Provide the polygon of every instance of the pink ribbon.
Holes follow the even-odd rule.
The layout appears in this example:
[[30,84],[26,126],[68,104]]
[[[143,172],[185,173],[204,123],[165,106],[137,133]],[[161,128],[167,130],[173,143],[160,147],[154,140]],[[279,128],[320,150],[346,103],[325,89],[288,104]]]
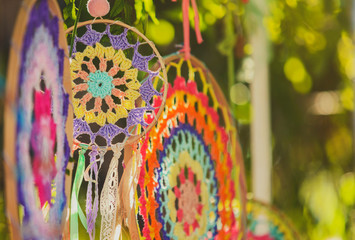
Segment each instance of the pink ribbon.
[[[184,46],[182,50],[181,51],[185,53],[185,58],[186,60],[190,58],[191,54],[190,55],[191,50],[190,46],[190,42],[189,21],[189,14],[190,0],[182,0],[182,5],[183,21],[184,41]],[[203,41],[200,30],[199,25],[199,17],[197,5],[195,0],[191,0],[192,7],[194,11],[194,15],[195,31],[198,44],[202,43]],[[176,2],[176,0],[171,1]]]

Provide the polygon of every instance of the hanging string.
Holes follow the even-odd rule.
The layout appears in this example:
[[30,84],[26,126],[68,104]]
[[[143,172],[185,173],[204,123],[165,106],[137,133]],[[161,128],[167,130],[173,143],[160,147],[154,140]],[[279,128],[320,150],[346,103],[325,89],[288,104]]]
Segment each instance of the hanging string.
[[95,195],[93,203],[92,200],[92,181],[88,181],[87,194],[86,205],[87,227],[87,231],[89,234],[91,240],[93,240],[95,236],[95,225],[98,209],[98,168],[96,158],[99,153],[98,152],[97,147],[98,146],[94,145],[92,147],[92,151],[89,153],[90,157],[90,164],[93,164],[92,165],[89,172],[89,176],[91,179],[94,173],[95,177]]
[[[94,145],[91,145],[90,159],[90,165],[85,169],[85,153],[89,147],[87,144],[75,143],[75,149],[80,149],[78,164],[74,181],[71,202],[70,227],[70,239],[79,239],[78,226],[78,216],[82,224],[89,234],[91,240],[95,238],[95,224],[98,211],[99,200],[98,185],[98,172],[101,167],[105,154],[107,151],[107,147],[100,148],[98,152],[98,146]],[[100,239],[111,239],[114,230],[116,213],[117,205],[116,199],[118,188],[118,164],[120,156],[128,138],[126,137],[123,142],[111,146],[114,155],[111,161],[101,196],[100,210],[102,217]],[[78,197],[81,185],[83,179],[88,182],[86,205],[86,218],[79,204]],[[95,197],[92,206],[92,183],[95,183]],[[131,133],[135,131],[136,126],[129,132]],[[100,158],[98,161],[96,158],[99,153]],[[101,162],[99,166],[97,166],[97,162]],[[92,177],[94,173],[95,178]]]
[[[181,51],[185,53],[185,58],[186,60],[190,59],[191,54],[190,41],[189,20],[189,14],[190,0],[182,0],[182,7],[183,21],[184,41],[184,45],[182,50]],[[196,0],[191,0],[192,7],[194,12],[194,18],[195,32],[198,44],[201,44],[203,41],[199,25],[199,15]],[[171,1],[176,2],[176,0]]]

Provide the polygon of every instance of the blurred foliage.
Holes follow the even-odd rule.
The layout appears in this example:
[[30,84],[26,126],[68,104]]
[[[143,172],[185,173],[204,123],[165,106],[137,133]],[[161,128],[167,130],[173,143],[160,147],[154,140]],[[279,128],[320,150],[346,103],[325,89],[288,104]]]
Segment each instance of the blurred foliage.
[[[264,25],[267,29],[271,43],[270,56],[270,69],[273,146],[273,197],[274,203],[291,217],[302,233],[310,239],[318,240],[323,239],[354,239],[354,203],[353,174],[348,172],[353,171],[354,165],[354,158],[352,140],[352,120],[353,99],[352,80],[354,76],[354,50],[351,31],[350,19],[351,15],[351,2],[340,0],[287,0],[283,1],[275,0],[268,0],[269,15],[261,17]],[[314,104],[322,104],[321,99],[313,98],[318,92],[335,91],[339,97],[331,100],[340,105],[340,111],[324,115],[312,113],[309,109]],[[246,14],[254,10],[250,1]]]
[[300,192],[301,199],[305,202],[307,207],[305,216],[310,215],[313,217],[305,218],[309,227],[307,230],[307,234],[310,239],[326,239],[331,237],[339,239],[354,239],[353,225],[346,223],[353,217],[354,211],[353,211],[355,195],[355,178],[353,173],[347,173],[339,177],[330,171],[321,171],[316,174],[306,179],[302,185]]
[[63,19],[66,20],[70,20],[75,21],[77,17],[77,9],[75,5],[75,0],[65,0],[65,4],[66,4],[65,8],[63,10]]
[[155,14],[155,9],[154,5],[153,0],[136,0],[134,5],[136,13],[136,21],[139,22],[141,21],[146,22],[148,19],[148,15],[156,25],[157,24],[160,23],[159,22]]

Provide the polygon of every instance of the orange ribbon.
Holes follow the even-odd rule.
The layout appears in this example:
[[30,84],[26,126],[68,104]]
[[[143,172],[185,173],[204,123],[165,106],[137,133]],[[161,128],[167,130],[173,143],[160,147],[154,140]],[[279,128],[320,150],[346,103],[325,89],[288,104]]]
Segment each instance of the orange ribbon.
[[[190,42],[189,21],[189,14],[190,0],[182,0],[182,5],[183,21],[184,41],[184,45],[182,50],[181,51],[185,53],[185,58],[186,60],[190,58],[191,54],[190,55],[191,50],[190,46]],[[195,30],[197,41],[199,44],[203,41],[200,30],[199,25],[199,17],[197,5],[195,0],[191,0],[192,7],[194,11],[194,16]],[[171,1],[176,2],[176,0]]]

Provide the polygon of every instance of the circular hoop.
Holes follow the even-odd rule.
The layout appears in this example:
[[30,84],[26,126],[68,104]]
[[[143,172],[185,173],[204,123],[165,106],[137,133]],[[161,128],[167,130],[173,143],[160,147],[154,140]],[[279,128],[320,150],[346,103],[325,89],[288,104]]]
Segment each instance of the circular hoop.
[[[241,147],[236,141],[237,139],[237,132],[235,124],[232,116],[230,112],[230,107],[227,100],[226,100],[225,96],[213,74],[212,74],[204,63],[194,56],[190,55],[190,60],[193,67],[197,68],[202,69],[207,76],[206,80],[211,84],[217,99],[220,105],[225,109],[223,118],[228,118],[233,128],[234,129],[226,129],[232,137],[232,141],[235,141],[231,144],[236,148],[234,149],[236,158],[240,167],[240,175],[238,181],[242,183],[240,185],[241,189],[242,209],[246,213],[247,197],[246,199],[247,194],[246,185],[244,165]],[[178,52],[170,55],[164,58],[164,61],[167,66],[172,62],[178,62],[182,60],[185,61],[185,53]],[[246,216],[242,217],[242,223],[246,230],[247,222]]]
[[[262,201],[250,198],[248,198],[247,206],[248,210],[248,215],[250,215],[251,219],[247,219],[253,224],[252,220],[256,221],[254,223],[258,220],[257,218],[258,214],[262,214],[262,216],[267,218],[262,221],[266,221],[281,230],[283,235],[284,235],[285,239],[294,240],[300,240],[301,236],[293,224],[290,220],[285,214],[275,207]],[[251,233],[251,228],[247,230]]]
[[[18,206],[18,179],[16,167],[17,163],[16,149],[17,135],[17,126],[19,122],[16,115],[17,103],[19,87],[20,71],[23,61],[22,57],[22,52],[24,44],[24,38],[28,29],[28,25],[31,18],[31,14],[34,7],[38,1],[34,0],[24,0],[18,13],[11,41],[11,47],[9,57],[7,76],[6,97],[6,102],[4,112],[4,154],[5,158],[4,165],[5,170],[6,206],[6,210],[9,221],[10,231],[12,239],[21,239],[21,233]],[[48,8],[50,16],[58,18],[58,48],[62,49],[64,53],[63,59],[62,84],[67,94],[71,95],[71,86],[70,82],[64,80],[70,79],[69,68],[69,62],[67,57],[67,45],[64,30],[61,26],[62,18],[61,11],[56,1],[52,0],[47,0]],[[72,141],[72,106],[68,106],[68,115],[64,123],[66,136],[70,144]],[[70,191],[70,182],[67,177],[65,180],[65,192],[67,196]],[[62,228],[65,221],[67,211],[64,208],[62,216]],[[56,229],[60,231],[62,229]]]
[[[77,28],[89,25],[98,24],[115,25],[123,27],[135,33],[140,37],[143,38],[146,43],[149,44],[158,60],[157,66],[158,66],[162,69],[163,77],[164,89],[163,96],[163,100],[155,117],[153,121],[138,135],[130,136],[126,142],[126,144],[130,144],[134,143],[141,138],[147,134],[150,130],[157,122],[164,109],[166,99],[168,91],[167,71],[166,70],[163,59],[156,47],[154,43],[150,41],[147,37],[134,27],[128,25],[120,21],[115,21],[107,19],[96,19],[98,20],[91,21],[91,20],[83,22],[78,23]],[[65,34],[69,34],[74,30],[74,25],[66,30]],[[112,148],[108,147],[107,149],[109,150]]]
[[[244,176],[244,168],[242,157],[241,149],[237,141],[237,133],[228,104],[219,86],[214,77],[203,63],[192,55],[190,59],[185,60],[185,54],[179,53],[175,53],[164,58],[168,73],[170,68],[176,68],[176,78],[174,81],[174,86],[170,90],[167,99],[167,109],[163,112],[164,117],[152,131],[152,137],[143,146],[142,155],[147,149],[147,155],[142,157],[148,160],[143,165],[140,185],[142,194],[139,201],[143,207],[147,203],[147,209],[141,209],[141,215],[146,223],[149,218],[157,220],[149,220],[149,227],[144,226],[142,231],[146,233],[154,229],[153,235],[158,236],[163,232],[163,237],[172,237],[172,224],[167,216],[161,217],[165,210],[167,213],[166,206],[170,202],[155,202],[152,193],[165,195],[161,198],[166,200],[167,196],[171,196],[175,193],[176,197],[180,196],[179,191],[175,192],[175,181],[171,186],[167,187],[167,174],[171,173],[172,163],[177,161],[176,148],[186,151],[187,142],[185,137],[179,135],[179,142],[186,147],[179,146],[179,144],[169,144],[172,135],[176,135],[180,127],[187,128],[186,132],[193,132],[185,124],[190,126],[200,134],[206,143],[211,146],[217,146],[219,141],[224,146],[212,147],[209,151],[214,154],[213,159],[221,165],[215,169],[225,169],[222,163],[216,160],[220,158],[218,153],[224,152],[227,154],[221,159],[231,158],[235,175],[231,177],[234,183],[235,194],[225,195],[224,199],[220,198],[222,202],[227,201],[231,203],[234,198],[238,200],[233,202],[233,215],[224,215],[225,220],[234,218],[233,216],[238,216],[238,224],[232,224],[227,226],[235,226],[238,232],[241,236],[245,236],[246,222],[246,190]],[[199,91],[198,86],[193,78],[195,74],[200,74],[200,79],[203,83],[203,90]],[[189,69],[188,77],[192,79],[182,79],[179,77],[187,77],[181,70],[182,66],[186,62]],[[220,182],[228,173],[222,173],[224,171],[219,170],[217,182]],[[159,224],[168,224],[170,230],[159,230]],[[222,127],[218,120],[218,115],[223,119],[226,127]],[[212,98],[214,104],[211,107],[208,102],[208,98]],[[166,155],[169,156],[167,163],[161,159]],[[195,164],[191,172],[199,168],[195,166],[196,161],[190,161]],[[222,188],[218,191],[226,192],[224,191],[231,186]],[[165,148],[172,146],[167,154]],[[154,174],[156,180],[144,180],[151,179]],[[171,219],[174,219],[175,213],[173,213]],[[198,117],[202,113],[205,117]],[[210,132],[214,129],[214,135]],[[162,136],[163,140],[157,140]],[[176,153],[174,158],[172,152]],[[169,108],[171,105],[176,107]],[[163,166],[159,165],[163,162]],[[148,163],[148,167],[144,166]],[[148,190],[148,194],[144,192]],[[147,162],[151,160],[152,163]],[[212,192],[210,196],[213,197]],[[196,143],[194,145],[196,149]]]

